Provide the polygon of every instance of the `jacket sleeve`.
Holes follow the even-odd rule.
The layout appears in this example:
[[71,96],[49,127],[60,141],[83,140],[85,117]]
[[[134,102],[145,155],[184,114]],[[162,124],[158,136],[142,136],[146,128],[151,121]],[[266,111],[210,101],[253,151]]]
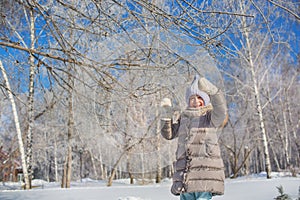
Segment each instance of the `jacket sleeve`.
[[227,122],[228,116],[227,111],[227,107],[225,98],[223,93],[221,90],[217,90],[219,91],[215,94],[210,96],[211,103],[213,107],[213,109],[211,115],[211,122],[214,127],[218,128],[225,125]]
[[166,120],[162,119],[161,122],[161,134],[165,139],[170,140],[171,140],[177,137],[178,135],[178,131],[180,123],[180,121],[179,119],[177,123],[172,123],[172,120]]

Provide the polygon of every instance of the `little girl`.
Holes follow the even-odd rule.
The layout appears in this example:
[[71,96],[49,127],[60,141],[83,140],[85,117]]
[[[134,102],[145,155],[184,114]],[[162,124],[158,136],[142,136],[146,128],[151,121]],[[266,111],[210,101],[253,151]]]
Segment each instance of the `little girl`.
[[[174,195],[180,195],[180,200],[201,200],[210,199],[215,195],[222,195],[224,192],[224,178],[223,161],[220,154],[220,149],[216,132],[226,124],[227,120],[227,111],[226,102],[223,94],[219,89],[206,79],[195,76],[191,85],[187,88],[186,95],[186,100],[188,105],[187,109],[182,112],[176,122],[172,118],[172,114],[161,119],[162,123],[162,128],[161,133],[164,138],[170,140],[178,137],[178,143],[176,153],[176,161],[174,165],[175,172],[173,176],[173,183],[171,191]],[[163,110],[170,110],[171,106],[171,100],[165,98],[161,104]]]

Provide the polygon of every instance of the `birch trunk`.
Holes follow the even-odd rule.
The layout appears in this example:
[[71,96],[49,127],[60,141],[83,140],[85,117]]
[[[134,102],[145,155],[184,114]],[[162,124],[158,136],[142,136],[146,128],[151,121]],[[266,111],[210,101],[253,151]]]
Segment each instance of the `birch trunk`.
[[[282,114],[283,115],[284,131],[284,139],[283,141],[284,147],[283,151],[284,150],[285,166],[283,166],[284,168],[285,169],[290,166],[290,162],[289,149],[289,132],[287,124],[287,118],[286,113],[284,108]],[[283,104],[282,99],[280,99],[281,104],[282,102],[283,107],[285,107],[284,102]]]
[[[290,95],[289,97],[289,92],[290,88],[298,76],[298,73],[294,73],[294,76],[289,80],[291,80],[287,88],[284,89],[284,97],[286,98],[285,105],[286,103],[287,113],[287,118],[286,131],[289,126],[291,128],[290,143],[290,147],[292,142],[296,143],[295,144],[295,147],[297,152],[295,152],[297,157],[296,162],[297,162],[299,162],[300,158],[300,140],[298,136],[297,138],[297,130],[299,130],[300,119],[299,118],[296,125],[294,125],[293,120],[292,113]],[[292,154],[289,154],[289,160],[291,160],[291,158]],[[300,164],[298,163],[298,164],[296,163],[296,166]],[[294,166],[289,166],[292,167]]]
[[[257,48],[258,47],[253,47],[251,46],[249,32],[247,28],[245,28],[244,32],[242,34],[244,35],[245,43],[246,41],[245,47],[248,53],[249,54],[245,56],[248,62],[249,67],[252,79],[255,101],[256,105],[257,113],[259,117],[259,124],[261,132],[262,139],[264,151],[265,167],[266,172],[267,174],[267,178],[271,178],[271,167],[269,151],[268,146],[267,133],[265,127],[264,117],[261,102],[259,87],[257,79],[257,75],[255,69],[254,62],[254,58],[252,54],[253,49]],[[243,27],[248,27],[247,26],[247,22],[246,24],[245,18],[242,18],[242,23]],[[242,10],[244,9],[242,4],[241,6],[240,4]]]
[[8,93],[8,96],[12,106],[13,116],[14,114],[14,120],[16,128],[17,135],[18,139],[19,150],[21,155],[21,159],[23,172],[25,183],[25,189],[30,189],[29,186],[29,179],[26,161],[25,152],[23,143],[21,130],[17,112],[16,105],[15,103],[13,94],[12,94],[8,78],[6,74],[6,72],[4,68],[1,59],[0,62],[0,69],[2,73],[5,83],[5,88]]
[[93,156],[92,150],[89,150],[88,152],[91,158],[92,166],[95,178],[98,179],[98,175],[97,170],[95,163],[94,154]]
[[[156,127],[157,127],[156,132],[156,139],[157,145],[156,143],[157,159],[157,170],[156,179],[156,183],[160,183],[161,181],[162,172],[161,161],[160,144],[160,135],[161,129],[160,120],[157,120]],[[156,116],[159,116],[159,106],[157,106],[156,109]]]
[[[28,120],[27,141],[27,146],[26,150],[27,152],[26,160],[27,158],[27,162],[29,181],[29,188],[32,188],[32,184],[31,186],[33,172],[32,165],[32,145],[33,141],[32,136],[32,131],[34,120],[34,104],[33,106],[34,100],[34,83],[35,71],[34,58],[32,54],[30,54],[29,57],[30,68],[29,77],[29,91],[27,107],[28,111]],[[35,29],[34,20],[33,10],[31,8],[30,10],[30,29],[31,49],[34,50],[35,37],[34,30]]]
[[254,93],[256,105],[257,112],[258,112],[260,127],[262,138],[264,151],[265,163],[265,169],[267,174],[267,178],[271,178],[271,168],[269,152],[268,145],[267,136],[264,119],[263,112],[260,100],[260,92],[258,88],[257,78],[256,73],[254,68],[253,57],[252,59],[251,49],[248,32],[246,31],[244,32],[247,45],[247,49],[249,49],[249,65],[251,73],[253,83]]
[[[265,160],[265,169],[267,174],[267,178],[271,178],[271,168],[269,151],[268,146],[267,135],[265,127],[263,112],[260,100],[260,95],[256,78],[256,74],[254,68],[254,66],[252,60],[251,51],[249,51],[249,56],[250,68],[253,81],[254,92],[256,104],[256,106],[259,118],[260,127],[263,143],[264,152]],[[250,45],[248,38],[246,37],[247,42],[247,46]],[[248,35],[247,32],[244,34]]]
[[57,153],[57,145],[56,138],[55,136],[54,147],[54,159],[55,173],[55,181],[58,182],[59,181],[58,174],[58,168]]

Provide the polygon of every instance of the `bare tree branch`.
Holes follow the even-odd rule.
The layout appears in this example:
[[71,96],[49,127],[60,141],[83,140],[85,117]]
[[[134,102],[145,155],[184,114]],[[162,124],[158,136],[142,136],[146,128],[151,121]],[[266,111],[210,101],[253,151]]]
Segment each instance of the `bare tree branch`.
[[269,2],[286,11],[290,14],[294,16],[296,19],[300,21],[300,16],[299,15],[288,8],[272,0],[268,0]]

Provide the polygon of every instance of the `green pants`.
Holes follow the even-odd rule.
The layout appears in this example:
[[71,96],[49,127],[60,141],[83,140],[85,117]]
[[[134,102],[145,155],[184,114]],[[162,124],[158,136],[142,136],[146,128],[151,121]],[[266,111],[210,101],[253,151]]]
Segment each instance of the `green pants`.
[[212,198],[212,194],[209,192],[193,192],[189,193],[182,193],[180,196],[180,200],[211,200]]

